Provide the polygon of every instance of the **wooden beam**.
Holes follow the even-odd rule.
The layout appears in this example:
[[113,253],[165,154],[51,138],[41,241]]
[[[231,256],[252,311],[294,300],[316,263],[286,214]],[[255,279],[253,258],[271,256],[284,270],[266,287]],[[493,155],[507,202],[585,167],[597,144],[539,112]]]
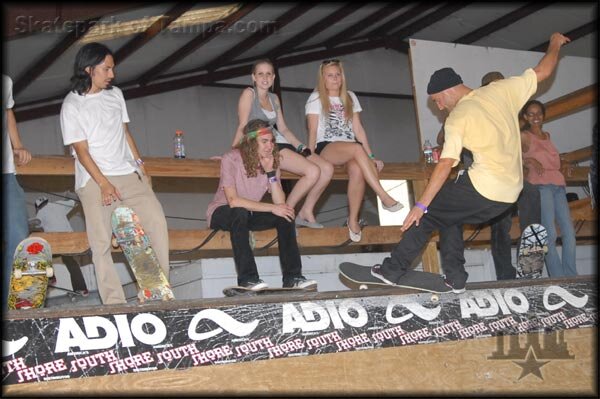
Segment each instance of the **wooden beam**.
[[[597,25],[598,21],[597,19],[589,23],[565,33],[565,35],[573,41],[585,36],[591,33],[597,32]],[[548,46],[549,42],[550,41],[546,41],[529,49],[529,51],[538,51],[545,52]]]
[[[150,175],[156,177],[220,178],[220,162],[215,160],[195,159],[180,159],[156,157],[144,157],[145,167]],[[22,175],[55,176],[69,176],[74,174],[74,158],[67,156],[34,156],[31,162],[26,165],[17,167],[17,174]],[[418,163],[391,163],[387,163],[379,176],[383,179],[424,179],[427,175],[428,171],[424,164]],[[335,167],[333,180],[347,180],[347,173],[343,167]],[[298,179],[298,176],[288,172],[283,172],[282,177],[288,179]]]
[[[364,226],[361,243],[354,243],[348,240],[348,231],[346,227],[329,227],[322,229],[312,229],[304,228],[298,229],[297,241],[301,252],[322,248],[330,248],[335,251],[343,247],[360,247],[370,245],[395,245],[402,239],[401,226]],[[57,232],[51,233],[35,232],[30,235],[44,238],[49,242],[55,255],[72,255],[85,253],[89,248],[86,232]],[[188,251],[197,247],[207,239],[213,230],[169,230],[169,251]],[[587,206],[584,202],[576,207],[574,213],[578,219],[572,218],[576,226],[576,236],[578,240],[597,240],[597,213],[589,210],[589,200]],[[491,238],[491,230],[489,226],[465,225],[463,232],[466,247],[488,243]],[[440,269],[436,244],[439,240],[439,235],[436,231],[432,236],[423,254],[423,266],[426,271],[438,273]],[[198,251],[231,251],[231,244],[229,233],[224,231],[219,231]],[[253,232],[255,243],[255,250],[264,249],[276,239],[277,233],[275,229]],[[518,220],[515,216],[510,232],[511,239],[515,242],[521,234]],[[276,242],[268,247],[275,249],[279,247]],[[113,248],[113,252],[120,252],[119,248]],[[590,220],[581,220],[589,216]]]
[[[434,24],[466,6],[470,2],[452,2],[447,4],[406,26],[397,31],[392,32],[389,36],[397,43],[400,42],[404,43],[403,40],[408,37],[421,30]],[[406,44],[406,52],[408,52],[408,44]]]
[[344,41],[347,41],[353,37],[358,33],[368,28],[391,14],[399,8],[398,3],[389,3],[382,8],[364,18],[359,22],[343,30],[337,34],[331,37],[318,46],[323,47],[330,48],[339,44]]
[[573,163],[591,159],[593,154],[593,146],[589,146],[583,148],[566,153],[560,154],[563,161],[571,162]]
[[21,92],[40,76],[45,71],[67,50],[85,34],[101,17],[97,17],[92,19],[84,21],[83,23],[75,25],[73,31],[66,35],[61,41],[42,56],[37,62],[22,73],[13,86],[13,96],[17,96]]
[[278,57],[283,53],[298,46],[299,44],[312,38],[319,33],[335,24],[361,7],[365,3],[349,3],[324,18],[309,26],[302,31],[267,52],[265,55],[257,58],[268,58],[273,60]]
[[[222,66],[255,46],[278,30],[282,28],[298,18],[316,5],[315,3],[300,3],[277,18],[275,22],[267,26],[236,45],[201,67],[187,72],[198,72],[204,70],[212,71]],[[164,75],[160,78],[168,77],[168,75]]]
[[170,25],[174,21],[187,11],[194,6],[194,2],[188,2],[186,3],[178,3],[168,11],[143,32],[138,34],[119,49],[114,55],[115,64],[118,64],[122,62],[132,54],[151,40]]
[[418,16],[435,7],[438,4],[432,3],[420,3],[415,6],[408,9],[408,10],[397,16],[368,33],[369,36],[383,36],[387,34],[392,30],[396,29],[408,21]]
[[190,41],[143,74],[136,81],[142,85],[147,85],[153,79],[161,73],[174,65],[216,37],[225,30],[258,7],[261,3],[257,3],[245,4],[235,12],[224,19],[224,21],[219,21],[219,29],[214,29],[208,28],[201,34]]
[[464,44],[471,44],[495,32],[524,18],[529,15],[538,11],[548,6],[551,2],[532,2],[509,13],[465,35],[454,41],[455,43]]
[[559,118],[577,111],[587,106],[597,104],[598,94],[598,84],[593,84],[545,103],[546,112],[545,117],[545,123]]

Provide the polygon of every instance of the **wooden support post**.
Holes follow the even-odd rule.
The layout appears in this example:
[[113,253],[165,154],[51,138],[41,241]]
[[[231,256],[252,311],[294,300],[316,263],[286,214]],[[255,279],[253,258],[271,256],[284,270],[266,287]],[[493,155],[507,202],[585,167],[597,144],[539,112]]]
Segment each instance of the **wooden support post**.
[[[435,241],[430,240],[427,245],[422,255],[423,270],[428,272],[435,273],[440,273],[440,264],[438,256],[437,246]],[[429,180],[415,180],[412,182],[415,200],[416,202],[423,192]]]

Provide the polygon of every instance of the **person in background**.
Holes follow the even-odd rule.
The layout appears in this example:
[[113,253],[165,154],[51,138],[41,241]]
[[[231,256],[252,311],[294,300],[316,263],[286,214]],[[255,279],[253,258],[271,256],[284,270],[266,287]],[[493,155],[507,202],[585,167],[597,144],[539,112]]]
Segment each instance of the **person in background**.
[[[221,159],[220,179],[218,188],[212,201],[208,206],[206,216],[210,228],[229,231],[237,275],[237,283],[239,287],[257,291],[268,288],[268,284],[260,279],[255,260],[249,241],[250,232],[276,228],[282,274],[283,288],[316,289],[317,281],[305,279],[301,273],[302,269],[301,258],[297,244],[294,221],[296,212],[286,201],[280,182],[279,152],[275,144],[274,133],[268,122],[260,119],[255,119],[248,122],[243,131],[244,135],[236,147],[223,155]],[[267,190],[271,193],[272,203],[260,202]]]
[[[545,257],[545,261],[549,276],[553,277],[573,276],[577,275],[576,266],[576,242],[575,233],[566,196],[566,181],[561,169],[561,161],[559,153],[552,141],[549,133],[543,130],[543,124],[545,116],[545,107],[540,101],[532,100],[525,104],[521,111],[521,115],[527,123],[521,134],[523,157],[527,181],[535,186],[539,190],[541,201],[541,214],[542,224],[547,229],[548,237],[548,251]],[[557,232],[555,222],[559,225],[561,233],[562,249],[562,262],[558,254],[556,247]]]
[[323,228],[323,225],[317,222],[314,213],[314,209],[319,198],[329,183],[333,175],[333,165],[314,153],[298,139],[288,127],[285,122],[280,100],[277,95],[269,91],[273,87],[275,76],[273,64],[268,59],[261,59],[254,63],[252,73],[253,87],[244,89],[240,97],[238,105],[238,126],[231,146],[236,148],[243,136],[243,130],[249,120],[258,119],[267,121],[272,128],[280,156],[280,169],[301,176],[287,197],[286,203],[293,208],[306,196],[304,203],[298,212],[295,221],[297,225],[313,228]]
[[336,59],[323,61],[319,68],[317,87],[307,100],[305,112],[307,116],[308,128],[308,145],[310,150],[320,155],[326,160],[336,166],[345,165],[348,172],[348,189],[347,193],[349,212],[347,223],[350,239],[354,242],[360,242],[362,235],[361,226],[359,222],[359,214],[364,195],[365,182],[373,189],[382,202],[384,209],[393,212],[400,210],[403,205],[390,196],[381,185],[378,176],[384,165],[381,160],[376,159],[370,147],[365,130],[360,119],[361,106],[355,94],[348,90],[342,62]]
[[31,161],[32,157],[29,151],[23,146],[18,129],[13,109],[14,103],[12,92],[12,80],[7,75],[2,75],[2,83],[3,93],[2,102],[4,113],[3,117],[2,164],[2,186],[3,196],[2,217],[3,221],[2,248],[3,255],[2,288],[2,308],[7,310],[7,303],[14,252],[19,243],[29,235],[28,218],[24,192],[16,178],[16,170],[15,165],[25,165]]

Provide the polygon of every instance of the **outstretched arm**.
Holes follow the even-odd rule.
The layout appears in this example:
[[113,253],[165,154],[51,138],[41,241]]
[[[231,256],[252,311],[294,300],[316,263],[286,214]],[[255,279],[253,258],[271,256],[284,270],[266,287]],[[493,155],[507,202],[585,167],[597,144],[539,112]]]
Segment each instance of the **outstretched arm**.
[[548,78],[553,72],[558,62],[558,56],[562,46],[570,41],[570,39],[559,33],[552,33],[546,53],[534,69],[537,76],[538,83]]

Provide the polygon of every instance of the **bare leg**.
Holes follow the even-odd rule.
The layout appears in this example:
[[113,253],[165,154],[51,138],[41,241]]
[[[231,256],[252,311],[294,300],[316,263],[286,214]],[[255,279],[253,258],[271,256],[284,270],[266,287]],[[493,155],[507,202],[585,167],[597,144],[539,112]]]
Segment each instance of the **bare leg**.
[[[320,171],[319,167],[302,156],[302,155],[295,153],[288,149],[284,149],[280,151],[281,157],[281,161],[280,165],[281,169],[302,176],[296,183],[290,194],[287,196],[286,203],[294,208],[300,201],[319,180],[320,178]],[[311,209],[310,219],[306,218],[308,221],[314,222],[314,216]]]
[[307,158],[307,159],[318,166],[320,170],[320,174],[319,178],[313,187],[308,193],[302,207],[298,213],[299,217],[310,222],[315,222],[314,209],[318,200],[328,185],[333,175],[334,168],[332,164],[328,162],[318,155],[314,154]]
[[351,160],[354,160],[360,168],[366,182],[374,191],[381,200],[384,205],[388,207],[395,205],[397,201],[389,195],[381,185],[379,181],[378,174],[374,164],[368,156],[361,145],[357,143],[347,142],[335,142],[327,145],[321,153],[323,158],[335,165],[341,165],[345,164]]
[[361,229],[358,220],[364,196],[365,188],[365,180],[361,169],[357,162],[351,159],[346,165],[349,177],[347,194],[348,198],[349,213],[348,218],[348,225],[351,230],[356,233],[360,232]]

